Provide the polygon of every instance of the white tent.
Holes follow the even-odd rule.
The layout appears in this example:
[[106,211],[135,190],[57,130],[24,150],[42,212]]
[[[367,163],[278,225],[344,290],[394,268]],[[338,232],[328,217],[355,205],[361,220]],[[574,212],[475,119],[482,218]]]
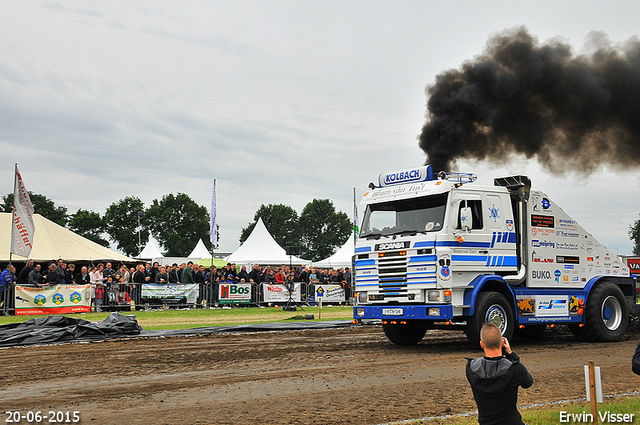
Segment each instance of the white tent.
[[354,245],[354,237],[353,232],[345,243],[338,251],[331,256],[323,260],[313,263],[314,267],[326,268],[330,268],[337,269],[345,267],[351,267],[352,259],[355,250]]
[[202,239],[199,239],[199,240],[197,244],[191,253],[188,257],[191,258],[196,258],[200,259],[205,258],[210,258],[211,256],[211,252],[207,250],[207,249]]
[[158,258],[163,258],[163,255],[160,250],[158,246],[151,236],[149,236],[149,239],[144,248],[136,258],[143,259],[154,259],[154,261],[159,261]]
[[296,265],[309,264],[310,261],[291,256],[286,255],[286,251],[275,241],[266,228],[261,218],[259,218],[252,232],[242,245],[225,259],[226,261],[237,264],[251,264],[272,265],[287,264],[291,263]]
[[[49,261],[61,258],[67,261],[86,261],[103,260],[124,261],[133,262],[134,260],[87,239],[45,218],[38,214],[34,214],[33,218],[35,227],[33,246],[29,258],[37,262]],[[10,244],[13,213],[0,213],[0,261],[5,262],[9,261]],[[24,261],[25,258],[14,254],[11,258],[15,261]]]

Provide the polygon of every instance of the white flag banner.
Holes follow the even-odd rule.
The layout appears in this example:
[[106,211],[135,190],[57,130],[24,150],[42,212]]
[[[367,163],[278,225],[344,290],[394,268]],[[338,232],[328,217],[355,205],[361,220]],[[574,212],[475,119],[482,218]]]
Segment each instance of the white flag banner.
[[216,193],[215,188],[216,184],[216,180],[214,178],[213,183],[212,199],[211,206],[210,217],[211,221],[210,236],[210,240],[213,248],[215,249],[217,246],[217,228],[216,205]]
[[15,169],[14,201],[11,252],[24,257],[29,257],[33,244],[33,240],[35,229],[33,219],[34,209],[16,164]]

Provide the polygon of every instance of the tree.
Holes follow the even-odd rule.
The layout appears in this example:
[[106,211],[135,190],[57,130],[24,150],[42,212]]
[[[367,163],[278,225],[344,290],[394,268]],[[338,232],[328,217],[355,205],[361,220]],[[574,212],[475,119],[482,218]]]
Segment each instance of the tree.
[[327,199],[315,199],[306,205],[300,215],[299,224],[301,239],[301,246],[300,253],[301,257],[314,261],[318,261],[328,257],[344,244],[349,237],[352,228],[352,224],[345,212],[336,212],[335,208],[331,200]]
[[112,241],[116,243],[117,247],[128,256],[133,257],[140,253],[149,237],[146,215],[141,216],[141,224],[140,235],[141,243],[139,243],[138,224],[138,212],[144,212],[144,203],[138,198],[134,196],[130,196],[113,203],[108,207],[103,217],[106,231]]
[[210,228],[210,217],[207,208],[199,205],[186,194],[178,193],[175,197],[173,194],[165,195],[159,202],[156,198],[147,211],[148,221],[152,233],[156,240],[168,251],[166,256],[187,256],[195,246],[201,237],[207,248],[211,249],[209,234]]
[[97,212],[80,209],[69,217],[68,228],[78,234],[105,247],[109,247],[109,242],[100,236],[105,231],[105,224],[103,218]]
[[629,236],[634,245],[633,251],[633,255],[640,255],[640,219],[638,219],[630,226],[629,231]]
[[[33,193],[28,191],[29,196],[34,207],[34,212],[64,227],[67,223],[68,219],[67,208],[63,206],[56,206],[54,202],[43,195]],[[2,212],[13,212],[13,204],[14,194],[10,193],[2,198],[3,202],[2,207]]]
[[246,240],[253,230],[259,218],[262,218],[265,226],[275,240],[281,247],[292,246],[300,246],[298,227],[298,214],[292,207],[281,204],[272,204],[266,205],[262,204],[256,212],[254,216],[254,222],[250,223],[247,227],[242,229],[240,240],[241,245]]

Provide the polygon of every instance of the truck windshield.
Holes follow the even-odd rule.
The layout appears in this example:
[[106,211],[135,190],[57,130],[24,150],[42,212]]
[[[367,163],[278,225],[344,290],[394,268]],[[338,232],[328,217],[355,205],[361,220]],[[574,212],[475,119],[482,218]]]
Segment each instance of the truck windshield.
[[441,230],[444,223],[445,208],[447,199],[447,193],[425,197],[408,199],[367,205],[360,235],[361,237],[374,236],[383,236],[397,234],[406,234],[422,232],[435,232]]

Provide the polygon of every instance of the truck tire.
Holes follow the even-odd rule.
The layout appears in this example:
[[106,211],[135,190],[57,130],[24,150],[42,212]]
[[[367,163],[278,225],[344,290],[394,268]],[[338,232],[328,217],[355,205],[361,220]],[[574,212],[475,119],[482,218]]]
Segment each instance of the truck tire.
[[628,310],[624,295],[618,286],[609,282],[603,282],[592,289],[588,297],[585,310],[585,326],[581,328],[572,326],[572,330],[577,339],[581,340],[596,341],[605,341],[609,342],[621,340],[626,332],[628,324]]
[[416,345],[421,341],[426,333],[426,327],[422,325],[419,321],[408,321],[407,324],[383,324],[383,329],[388,339],[392,342],[398,345]]
[[495,324],[500,329],[503,336],[510,340],[513,334],[515,327],[515,316],[512,308],[506,298],[502,294],[495,292],[481,292],[477,298],[474,313],[465,328],[465,332],[470,343],[479,347],[480,339],[480,331],[483,323],[488,322]]

